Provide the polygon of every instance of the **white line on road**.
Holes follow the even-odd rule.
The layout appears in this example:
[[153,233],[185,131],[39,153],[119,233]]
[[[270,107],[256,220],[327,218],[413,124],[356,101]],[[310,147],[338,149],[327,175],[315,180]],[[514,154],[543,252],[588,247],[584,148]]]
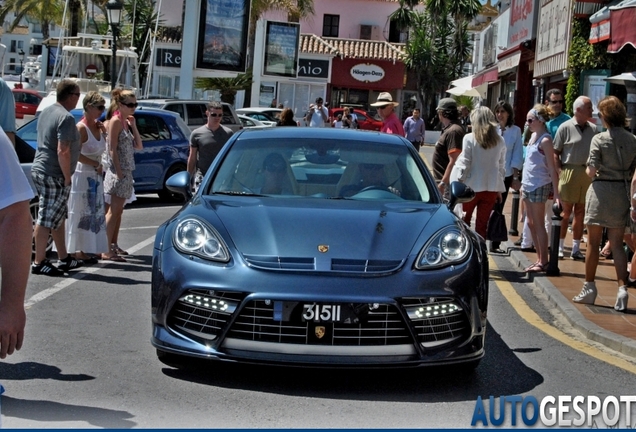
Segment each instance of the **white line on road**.
[[[26,309],[75,283],[83,279],[86,275],[94,273],[98,271],[102,268],[108,265],[109,261],[102,261],[101,263],[95,266],[82,268],[82,270],[74,273],[66,279],[49,288],[42,291],[28,299],[25,303],[25,309]],[[132,254],[151,244],[154,243],[155,237],[153,236],[127,249]]]

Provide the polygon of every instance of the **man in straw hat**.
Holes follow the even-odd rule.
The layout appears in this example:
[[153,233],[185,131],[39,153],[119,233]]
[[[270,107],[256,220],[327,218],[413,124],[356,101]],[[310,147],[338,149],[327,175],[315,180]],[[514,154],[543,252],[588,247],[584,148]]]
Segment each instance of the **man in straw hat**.
[[387,92],[383,92],[379,94],[376,102],[371,104],[371,106],[376,107],[379,115],[383,121],[383,125],[380,132],[383,132],[403,136],[405,135],[403,127],[400,121],[394,111],[394,108],[400,104],[393,101],[390,93]]

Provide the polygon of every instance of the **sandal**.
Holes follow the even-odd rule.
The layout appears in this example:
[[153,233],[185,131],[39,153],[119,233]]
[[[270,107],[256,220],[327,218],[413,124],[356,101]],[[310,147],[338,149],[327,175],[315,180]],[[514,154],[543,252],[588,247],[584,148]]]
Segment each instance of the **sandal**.
[[102,256],[102,260],[104,261],[123,262],[127,262],[127,260],[122,257],[117,255],[112,255],[114,256]]
[[129,255],[129,253],[118,246],[118,244],[114,243],[110,246],[113,251],[119,255]]
[[531,273],[534,272],[541,272],[545,271],[545,265],[538,262],[530,266],[525,269],[525,272]]
[[604,257],[605,259],[609,260],[613,259],[612,253],[611,251],[607,252],[606,252],[602,250],[600,252],[600,256]]

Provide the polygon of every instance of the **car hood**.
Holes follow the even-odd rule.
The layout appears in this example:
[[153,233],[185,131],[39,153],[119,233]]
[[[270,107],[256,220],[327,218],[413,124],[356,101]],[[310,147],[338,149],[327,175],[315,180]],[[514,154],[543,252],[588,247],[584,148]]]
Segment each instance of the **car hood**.
[[[433,217],[437,214],[445,213],[449,216],[450,212],[442,210],[440,204],[410,203],[386,203],[334,200],[311,200],[264,198],[241,198],[228,200],[209,199],[205,204],[213,210],[237,249],[244,255],[287,257],[313,257],[324,256],[324,245],[329,248],[328,256],[335,258],[385,260],[404,259],[412,250],[420,238],[426,239],[442,226],[453,222],[452,217]],[[427,227],[433,218],[436,222]]]

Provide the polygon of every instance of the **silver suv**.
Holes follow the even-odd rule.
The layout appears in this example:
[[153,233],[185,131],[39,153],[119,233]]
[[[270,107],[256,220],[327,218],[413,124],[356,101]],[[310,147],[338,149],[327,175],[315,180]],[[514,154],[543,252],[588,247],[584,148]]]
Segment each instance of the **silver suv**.
[[[206,114],[208,102],[204,100],[190,100],[168,99],[145,99],[137,101],[139,105],[154,108],[158,108],[175,112],[181,116],[188,126],[191,131],[207,123],[207,119]],[[223,108],[223,115],[221,124],[231,129],[235,132],[243,128],[241,123],[232,105],[221,101]]]

